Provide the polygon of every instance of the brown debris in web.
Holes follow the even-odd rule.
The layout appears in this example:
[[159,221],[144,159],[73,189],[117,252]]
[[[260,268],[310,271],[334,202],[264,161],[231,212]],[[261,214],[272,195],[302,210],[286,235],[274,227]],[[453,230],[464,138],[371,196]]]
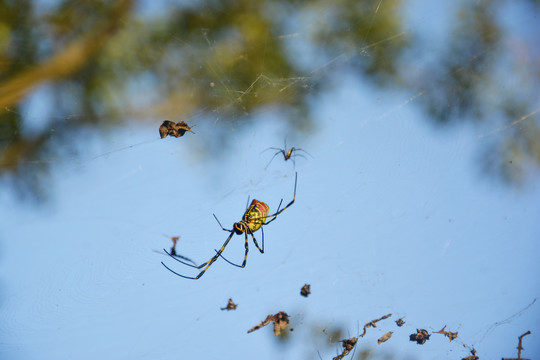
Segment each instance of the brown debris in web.
[[194,133],[184,120],[177,123],[172,122],[174,121],[165,120],[159,128],[160,138],[164,138],[167,136],[182,137],[185,133],[187,131]]
[[221,310],[228,310],[226,311],[235,310],[237,308],[237,304],[234,303],[232,299],[233,298],[229,298],[228,302],[226,307],[221,308]]
[[443,334],[447,337],[448,337],[450,341],[451,341],[458,337],[458,332],[454,332],[446,331],[445,332],[446,324],[442,329],[433,333]]
[[343,348],[344,348],[342,354],[339,355],[333,358],[333,360],[340,360],[344,358],[355,346],[358,340],[358,338],[357,337],[353,337],[345,340],[341,340]]
[[401,318],[395,321],[395,322],[398,327],[402,327],[405,323],[406,322],[402,319],[404,318]]
[[172,236],[174,237],[170,237],[170,238],[173,243],[172,248],[171,246],[170,254],[174,256],[177,255],[176,250],[176,246],[179,239],[179,236]]
[[271,322],[275,323],[274,324],[274,335],[278,337],[281,333],[281,331],[287,328],[289,324],[289,315],[284,312],[280,312],[274,315],[268,315],[266,319],[249,330],[247,332],[249,333],[257,330],[267,325]]
[[305,284],[301,289],[300,294],[305,297],[309,297],[307,296],[311,294],[310,288],[310,286],[309,284]]
[[476,354],[476,350],[473,348],[471,351],[471,355],[470,355],[466,357],[462,358],[462,360],[478,360],[479,358]]
[[393,333],[393,332],[389,331],[391,332],[388,332],[378,339],[378,344],[384,343],[385,342],[390,339]]
[[382,320],[389,318],[393,314],[388,314],[384,316],[381,316],[383,317],[371,321],[365,324],[363,328],[363,333],[360,335],[358,336],[362,337],[366,334],[367,328],[371,327],[375,328],[376,327],[376,323]]
[[411,334],[410,337],[410,341],[415,341],[418,343],[416,344],[422,345],[430,338],[430,334],[424,329],[417,329],[417,333],[415,334]]

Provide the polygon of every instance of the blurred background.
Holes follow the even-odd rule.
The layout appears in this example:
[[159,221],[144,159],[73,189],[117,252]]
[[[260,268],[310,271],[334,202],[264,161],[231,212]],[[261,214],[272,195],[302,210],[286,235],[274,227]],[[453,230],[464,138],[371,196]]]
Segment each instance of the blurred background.
[[[522,357],[537,358],[540,353],[540,266],[537,259],[540,249],[540,0],[465,0],[442,4],[424,0],[208,1],[0,0],[0,359],[217,359],[331,359],[344,351],[340,340],[358,336],[369,321],[393,314],[367,330],[347,359],[463,359],[474,349],[481,360],[517,357],[518,336],[524,333]],[[182,275],[195,276],[198,271],[175,261],[164,253],[177,235],[176,252],[200,264],[213,256],[228,236],[213,218],[213,213],[228,230],[243,217],[248,197],[266,202],[275,213],[281,198],[285,204],[293,199],[295,172],[298,176],[296,202],[264,228],[265,254],[260,254],[250,239],[246,268],[240,270],[219,258],[199,280],[182,279],[162,267],[161,261]],[[247,330],[281,310],[290,315],[290,327],[276,338],[271,325],[248,334]],[[160,139],[158,129],[163,120],[186,121],[195,133]],[[239,264],[244,259],[244,235],[235,235],[223,255]],[[408,339],[420,328],[433,335],[423,346]],[[277,149],[301,148],[287,162]],[[459,332],[455,341],[435,332],[446,326],[446,331]],[[234,311],[222,311],[230,297],[239,306]],[[309,297],[299,295],[303,284],[312,285]],[[391,330],[394,336],[380,345],[376,340]]]

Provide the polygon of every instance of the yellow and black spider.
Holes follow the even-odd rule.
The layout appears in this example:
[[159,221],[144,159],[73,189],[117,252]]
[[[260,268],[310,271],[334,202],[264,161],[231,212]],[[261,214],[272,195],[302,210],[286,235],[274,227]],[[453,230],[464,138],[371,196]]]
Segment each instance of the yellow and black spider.
[[270,150],[277,150],[276,152],[266,166],[265,169],[267,169],[270,164],[273,160],[278,154],[282,154],[284,158],[285,161],[291,159],[295,167],[295,160],[296,156],[300,156],[301,157],[306,158],[303,154],[297,153],[301,151],[309,155],[310,154],[306,151],[300,148],[291,147],[290,149],[287,149],[286,142],[285,140],[285,145],[283,149],[279,148],[271,147],[263,151],[264,152]]
[[[265,202],[254,199],[243,215],[242,220],[233,224],[233,230],[225,229],[214,214],[215,219],[223,230],[230,233],[226,240],[219,251],[216,250],[216,254],[207,261],[198,266],[187,263],[174,256],[166,250],[163,249],[171,258],[185,265],[198,269],[204,269],[195,277],[191,277],[179,274],[171,269],[162,261],[162,265],[171,272],[181,277],[194,280],[199,279],[220,256],[226,261],[231,264],[238,267],[244,268],[246,264],[248,252],[248,233],[250,234],[257,249],[264,254],[264,232],[262,227],[274,221],[277,217],[281,213],[295,202],[297,181],[297,174],[295,174],[295,182],[293,200],[288,204],[284,208],[280,209],[283,199],[279,203],[277,210],[274,214],[268,215],[269,207]],[[241,235],[243,232],[245,236],[245,255],[242,265],[235,264],[226,259],[221,255],[234,234]],[[262,238],[262,247],[260,247],[253,233],[261,228]],[[271,218],[270,220],[266,221],[267,218]]]

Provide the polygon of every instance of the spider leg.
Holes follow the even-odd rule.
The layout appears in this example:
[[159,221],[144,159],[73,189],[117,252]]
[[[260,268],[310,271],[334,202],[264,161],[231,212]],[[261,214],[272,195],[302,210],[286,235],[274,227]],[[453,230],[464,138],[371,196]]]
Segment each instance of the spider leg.
[[179,257],[172,254],[167,251],[168,250],[163,249],[165,253],[171,257],[173,259],[185,265],[195,268],[200,269],[203,267],[204,267],[205,263],[204,263],[200,265],[193,265],[183,261]]
[[[275,157],[279,154],[283,152],[283,150],[282,149],[278,149],[278,150],[273,156],[266,166],[265,167],[264,169],[266,170]],[[272,149],[277,149],[275,148],[269,148]]]
[[284,199],[280,199],[280,203],[278,205],[276,213],[277,212],[278,212],[282,204],[283,200]]
[[[167,266],[165,265],[163,261],[161,262],[163,266],[176,275],[184,278],[196,280],[200,278],[208,269],[220,256],[223,251],[228,244],[234,234],[233,230],[228,237],[217,254],[210,259],[204,263],[198,266],[193,266],[171,256],[174,259],[186,265],[200,269],[200,268],[205,267],[196,277],[189,277],[178,273],[172,270]],[[163,250],[170,255],[165,249]]]
[[302,155],[304,154],[297,153],[297,151],[295,151],[292,159],[293,161],[294,167],[295,169],[295,161],[297,156],[303,158],[307,160],[306,156]]
[[[176,254],[176,255],[172,253],[172,252],[168,254],[165,251],[165,254],[170,256],[182,258],[187,261],[189,261],[195,265],[195,262],[188,258],[181,255]],[[155,250],[151,250],[154,252],[163,255],[163,252],[161,251]]]
[[294,157],[298,157],[296,156],[301,157],[303,158],[306,159],[308,158],[304,155],[302,154],[296,154],[295,152]]
[[[301,151],[312,157],[313,157],[310,153],[305,150],[301,148],[295,148],[295,152]],[[298,155],[300,155],[299,153]]]
[[[295,175],[295,184],[294,191],[293,200],[283,208],[280,211],[278,205],[278,210],[276,213],[269,215],[266,216],[269,217],[274,217],[261,225],[266,225],[270,223],[275,220],[277,216],[285,210],[295,202],[296,193],[297,181],[297,172]],[[281,201],[280,204],[281,206]]]
[[296,158],[297,156],[306,158],[303,156],[301,155],[303,154],[297,154],[296,150],[294,153],[295,154],[293,154],[291,159],[293,163],[293,167],[295,168],[296,164]]
[[264,150],[259,154],[261,154],[269,150],[278,150],[278,154],[282,149],[273,147],[270,147]]
[[188,277],[180,274],[176,272],[171,269],[162,261],[161,264],[168,270],[174,274],[180,277],[186,278],[189,279],[195,279],[193,280],[197,279],[193,277]]
[[232,232],[234,230],[225,229],[221,224],[215,214],[213,214],[214,217],[220,226],[223,230],[228,232]]
[[[242,266],[235,263],[234,263],[226,258],[226,257],[221,254],[220,257],[224,260],[231,265],[238,267],[240,267],[241,269]],[[218,250],[215,249],[214,250],[217,254]]]
[[294,169],[296,164],[295,161],[297,156],[302,158],[307,159],[303,154],[297,152],[302,151],[309,155],[307,152],[300,148],[294,148],[293,146],[292,150],[292,154],[291,159],[293,161]]
[[[274,217],[275,220],[275,217],[281,213],[289,207],[295,202],[295,201],[294,197],[293,200],[283,208],[274,214],[267,216],[270,217]],[[266,225],[266,223],[262,224],[265,225]],[[273,219],[272,220],[273,222]]]
[[[221,254],[219,256],[228,263],[232,265],[237,267],[244,268],[246,264],[248,252],[249,250],[248,245],[248,241],[247,232],[245,232],[245,256],[242,264],[240,265],[237,264],[232,262],[226,258]],[[218,252],[218,251],[214,249],[216,252],[217,254]]]
[[174,258],[178,258],[189,262],[193,264],[194,266],[195,264],[196,263],[192,260],[184,256],[177,254],[172,253],[172,250],[171,253],[169,255],[173,257]]
[[[221,254],[220,253],[220,257],[228,263],[232,265],[237,267],[244,268],[246,264],[248,251],[248,241],[247,232],[249,231],[250,234],[253,240],[255,245],[260,252],[264,254],[264,232],[262,227],[261,226],[262,240],[262,250],[259,246],[257,241],[252,231],[248,229],[245,233],[245,256],[242,265],[237,265],[239,264],[234,263],[226,258]],[[215,248],[214,250],[217,254],[218,251]]]
[[[261,226],[266,225],[270,223],[276,219],[276,217],[295,202],[296,193],[297,181],[297,173],[295,173],[295,183],[293,199],[288,205],[281,209],[280,209],[283,199],[281,199],[281,200],[276,211],[276,213],[264,216],[265,219],[266,218],[273,218],[268,221],[264,223],[261,224]],[[263,218],[263,217],[253,217],[249,220],[257,220]]]
[[260,252],[261,253],[263,254],[264,252],[264,231],[262,225],[260,229],[261,230],[262,238],[262,250],[259,246],[257,241],[252,231],[250,230],[249,232],[252,238],[255,245]]
[[276,218],[280,211],[279,211],[283,201],[283,199],[281,199],[279,205],[278,203],[278,207],[275,215],[272,215],[265,217],[268,218],[273,216],[273,219],[270,220],[265,223],[264,222],[261,226],[261,230],[262,229],[262,225],[266,225],[271,222]]

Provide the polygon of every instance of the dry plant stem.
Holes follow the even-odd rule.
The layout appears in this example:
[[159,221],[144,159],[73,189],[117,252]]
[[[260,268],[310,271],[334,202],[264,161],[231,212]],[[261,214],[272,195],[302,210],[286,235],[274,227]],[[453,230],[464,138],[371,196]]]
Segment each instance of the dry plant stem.
[[289,324],[289,315],[284,312],[280,312],[274,315],[268,315],[266,319],[249,330],[248,329],[248,333],[252,332],[261,328],[267,325],[271,322],[274,322],[274,332],[275,336],[279,336],[281,334],[281,330],[284,330]]
[[527,335],[531,334],[530,330],[529,332],[528,330],[527,332],[518,337],[519,340],[518,347],[517,346],[518,352],[518,359],[521,359],[521,351],[523,350],[522,343],[522,338]]
[[524,336],[531,334],[531,333],[532,332],[528,331],[517,338],[519,339],[519,340],[517,348],[518,350],[518,357],[516,358],[502,358],[502,360],[526,360],[521,358],[521,351],[525,349],[523,348],[522,344],[522,340]]
[[360,336],[361,337],[362,337],[366,334],[367,328],[372,327],[376,328],[376,323],[382,320],[389,318],[393,314],[388,314],[384,316],[383,316],[380,318],[373,320],[369,322],[364,325],[363,332]]
[[252,328],[247,331],[249,333],[250,333],[259,329],[267,325],[272,321],[274,316],[272,315],[268,315],[266,319]]

